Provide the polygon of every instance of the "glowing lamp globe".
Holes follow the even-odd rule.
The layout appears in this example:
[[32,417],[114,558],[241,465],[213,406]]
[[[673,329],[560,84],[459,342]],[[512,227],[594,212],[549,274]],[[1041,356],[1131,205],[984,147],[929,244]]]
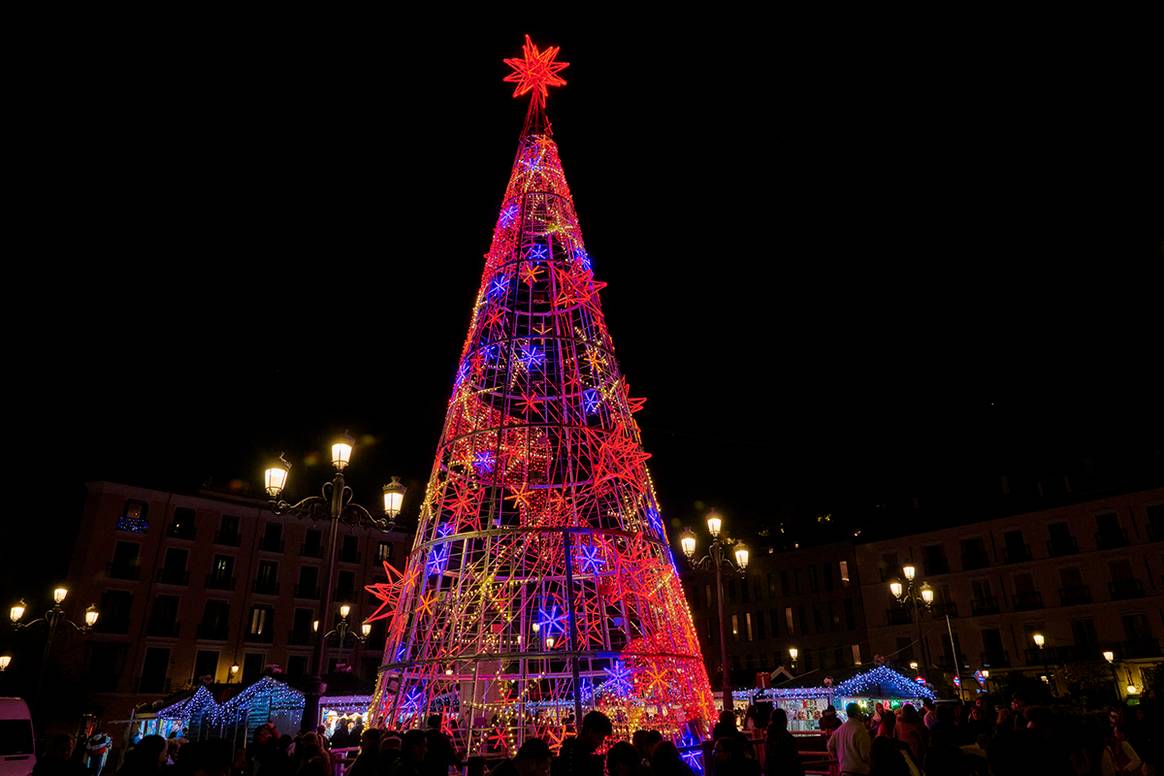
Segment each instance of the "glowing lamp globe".
[[788,652],[790,657],[792,661],[796,661],[798,659],[799,651],[797,647],[789,647]]
[[934,600],[935,594],[933,588],[927,584],[923,584],[920,590],[920,594],[923,602],[927,605],[931,605]]
[[10,607],[10,620],[14,623],[18,622],[23,616],[28,605],[22,600]]
[[393,476],[390,483],[383,486],[383,492],[384,512],[391,518],[395,518],[400,513],[404,497],[407,490],[406,486],[399,482],[398,477]]
[[289,472],[289,467],[281,461],[274,463],[265,470],[264,480],[266,493],[272,498],[278,498],[285,488]]
[[229,673],[232,677],[238,674],[240,667],[238,664],[232,664],[229,669]]
[[916,567],[912,564],[905,564],[902,569],[904,575],[907,581],[913,581],[916,575]]
[[1102,654],[1103,657],[1109,664],[1114,663],[1114,651],[1104,651]]
[[345,433],[333,441],[331,448],[331,460],[332,464],[336,469],[341,471],[349,465],[351,458],[355,440],[349,434]]
[[362,635],[365,639],[369,637],[372,629],[372,625],[368,622],[362,623],[360,628]]
[[745,570],[748,566],[750,553],[749,548],[743,544],[738,544],[734,551],[736,562],[741,570]]
[[902,597],[904,590],[904,586],[900,580],[895,579],[890,581],[889,586],[891,592],[894,597],[899,599]]
[[1138,688],[1134,685],[1130,684],[1126,686],[1126,691],[1128,695],[1134,695],[1138,694]]
[[1032,638],[1037,647],[1043,648],[1045,644],[1045,636],[1040,633],[1033,633]]
[[85,610],[84,617],[85,625],[90,628],[94,627],[98,621],[99,617],[99,611],[96,605],[92,604]]
[[13,658],[9,655],[0,655],[0,671],[5,671],[9,666]]
[[715,513],[712,513],[707,516],[706,522],[709,532],[713,538],[718,538],[722,529],[722,518]]
[[681,548],[685,556],[692,559],[696,550],[696,538],[694,533],[689,528],[681,534],[680,541]]
[[61,604],[68,594],[68,589],[62,585],[53,590],[53,599],[56,604]]

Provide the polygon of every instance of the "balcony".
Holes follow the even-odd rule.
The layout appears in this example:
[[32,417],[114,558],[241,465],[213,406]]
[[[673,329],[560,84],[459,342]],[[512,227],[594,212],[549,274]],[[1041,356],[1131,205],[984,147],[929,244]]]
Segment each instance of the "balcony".
[[1076,539],[1072,536],[1059,536],[1047,541],[1048,554],[1052,557],[1059,557],[1076,554],[1078,553],[1078,545]]
[[1022,545],[1008,546],[1004,549],[1004,562],[1009,564],[1014,563],[1029,562],[1032,558],[1029,545],[1023,543]]
[[277,579],[264,580],[260,579],[254,581],[253,590],[256,594],[271,595],[279,595],[278,583]]
[[300,584],[295,587],[295,597],[309,599],[318,600],[320,596],[320,591],[318,585],[310,585]]
[[986,667],[992,668],[999,667],[1007,667],[1011,664],[1008,653],[1004,651],[985,651],[981,653],[981,664]]
[[189,581],[189,573],[187,569],[169,568],[161,568],[156,575],[156,579],[159,583],[173,585],[188,585]]
[[279,553],[283,553],[285,545],[285,541],[282,537],[272,538],[264,536],[260,543],[259,549],[264,552]]
[[1161,655],[1160,646],[1158,640],[1145,637],[1126,641],[1122,643],[1120,652],[1122,658],[1126,659],[1156,657]]
[[886,611],[888,625],[903,625],[912,623],[912,613],[910,609],[906,607],[892,608]]
[[216,624],[200,623],[196,634],[198,639],[226,641],[228,637],[228,624]]
[[1143,586],[1139,579],[1124,579],[1114,580],[1109,583],[1109,589],[1110,595],[1113,600],[1120,600],[1143,597],[1144,593]]
[[945,602],[937,601],[932,605],[931,609],[935,617],[942,617],[946,616],[953,617],[958,617],[958,611],[957,604],[953,602]]
[[1061,587],[1059,591],[1061,606],[1070,606],[1091,603],[1092,599],[1090,590],[1086,585]]
[[1013,606],[1016,611],[1025,611],[1043,608],[1043,600],[1041,594],[1037,591],[1028,591],[1024,592],[1015,592],[1013,599]]
[[180,630],[180,625],[178,622],[160,621],[155,621],[148,624],[146,633],[150,636],[165,637],[178,637]]
[[318,558],[323,558],[323,549],[322,544],[314,544],[305,543],[301,546],[300,553],[301,556]]
[[140,577],[140,565],[110,563],[106,565],[106,576],[113,579],[132,580],[137,581]]
[[990,563],[985,551],[977,552],[963,553],[961,557],[961,562],[963,570],[975,570],[988,567]]
[[310,630],[291,630],[288,636],[288,645],[306,646],[312,644],[312,634]]
[[205,587],[208,589],[223,590],[235,590],[235,578],[209,574],[207,578]]
[[971,601],[971,610],[973,616],[978,616],[998,614],[1000,609],[996,599],[991,597],[984,599],[976,599]]
[[240,542],[240,535],[238,531],[225,531],[221,529],[216,532],[214,541],[216,544],[228,546],[239,546]]
[[1111,530],[1100,531],[1095,534],[1096,543],[1099,550],[1103,550],[1119,548],[1127,546],[1127,538],[1122,529],[1109,529]]

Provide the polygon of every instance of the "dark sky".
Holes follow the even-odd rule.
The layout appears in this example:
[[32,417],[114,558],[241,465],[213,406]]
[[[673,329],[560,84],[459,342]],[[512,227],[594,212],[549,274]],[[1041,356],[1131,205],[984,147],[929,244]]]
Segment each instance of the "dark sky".
[[[8,339],[12,523],[20,527],[4,551],[36,562],[3,563],[25,585],[62,568],[86,481],[101,478],[191,491],[204,482],[257,481],[266,454],[283,449],[297,462],[345,427],[376,440],[356,451],[356,495],[371,502],[386,475],[399,474],[422,491],[525,108],[501,81],[527,30],[539,43],[561,45],[568,85],[551,98],[549,112],[598,279],[621,367],[647,407],[639,416],[662,503],[672,517],[690,523],[701,502],[718,505],[738,525],[805,524],[823,510],[859,525],[873,505],[930,491],[948,498],[996,483],[999,473],[1078,467],[1081,459],[1160,461],[1161,218],[1156,159],[1142,143],[1150,94],[1129,81],[1134,50],[1113,53],[1043,33],[941,24],[922,38],[892,24],[773,29],[738,19],[699,18],[671,31],[622,23],[597,34],[570,26],[328,24],[207,31],[172,23],[150,31],[36,28],[7,101]],[[301,464],[293,473],[304,493],[325,471]]]

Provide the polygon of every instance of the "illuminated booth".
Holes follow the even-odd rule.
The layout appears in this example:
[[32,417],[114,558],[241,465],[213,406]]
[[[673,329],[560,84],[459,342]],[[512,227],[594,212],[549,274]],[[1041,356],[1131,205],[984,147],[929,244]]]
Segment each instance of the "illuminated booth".
[[819,686],[764,689],[753,695],[756,702],[769,702],[787,713],[789,731],[795,733],[818,732],[820,717],[826,708],[831,707],[836,710],[841,721],[846,720],[845,709],[848,703],[856,702],[866,714],[871,713],[876,702],[896,709],[908,702],[920,707],[922,699],[935,699],[933,691],[919,682],[886,665],[880,665],[868,671],[858,673],[838,683],[834,683],[827,679]]

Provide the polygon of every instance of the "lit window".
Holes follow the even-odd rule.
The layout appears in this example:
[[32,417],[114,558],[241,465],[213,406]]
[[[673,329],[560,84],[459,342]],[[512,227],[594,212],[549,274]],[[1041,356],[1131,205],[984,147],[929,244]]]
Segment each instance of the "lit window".
[[732,635],[734,639],[738,640],[739,634],[739,629],[738,616],[735,614],[731,614],[731,629]]
[[795,635],[795,627],[792,607],[785,607],[785,617],[788,635]]
[[843,585],[848,586],[850,582],[847,561],[839,561],[840,578]]
[[753,641],[753,636],[752,617],[750,611],[745,614],[746,639],[750,642]]
[[267,619],[267,611],[263,608],[256,607],[252,609],[252,614],[250,626],[250,635],[262,635],[266,625]]

